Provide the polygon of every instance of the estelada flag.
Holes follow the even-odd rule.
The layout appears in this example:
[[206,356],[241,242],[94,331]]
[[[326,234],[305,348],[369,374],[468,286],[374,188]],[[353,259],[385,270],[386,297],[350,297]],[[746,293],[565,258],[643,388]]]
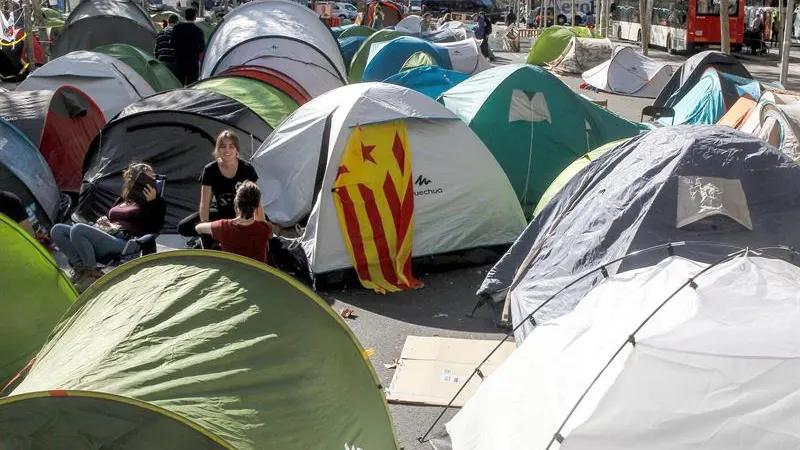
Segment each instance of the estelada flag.
[[353,129],[342,156],[334,184],[333,193],[340,225],[348,252],[363,286],[379,293],[393,292],[422,286],[411,273],[411,256],[413,245],[414,197],[411,169],[411,157],[408,145],[407,126],[404,119],[377,124],[360,126]]

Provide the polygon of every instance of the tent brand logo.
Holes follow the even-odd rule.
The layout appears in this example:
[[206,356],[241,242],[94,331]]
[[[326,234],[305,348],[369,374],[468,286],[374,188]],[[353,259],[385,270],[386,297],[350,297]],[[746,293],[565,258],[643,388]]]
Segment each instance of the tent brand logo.
[[426,186],[431,183],[433,182],[421,175],[416,179],[415,184],[418,186]]
[[358,447],[354,445],[351,446],[350,444],[346,443],[344,445],[344,450],[364,450],[360,447]]
[[[414,197],[439,194],[443,194],[443,189],[439,188],[434,189],[430,188],[419,190],[414,192]],[[419,175],[414,182],[415,186],[424,187],[429,185],[434,182],[422,175]]]

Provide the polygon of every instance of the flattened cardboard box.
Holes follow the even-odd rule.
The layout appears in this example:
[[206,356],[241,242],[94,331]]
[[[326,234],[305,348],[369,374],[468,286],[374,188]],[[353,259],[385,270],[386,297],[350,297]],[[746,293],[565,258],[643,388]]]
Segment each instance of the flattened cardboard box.
[[[497,345],[500,341],[473,340],[437,337],[428,337],[408,336],[390,386],[386,393],[388,402],[398,403],[445,406],[466,381],[478,365]],[[498,368],[516,347],[514,342],[505,342],[481,368],[481,372],[487,377]],[[472,397],[480,385],[482,379],[476,374],[452,405],[459,407]]]

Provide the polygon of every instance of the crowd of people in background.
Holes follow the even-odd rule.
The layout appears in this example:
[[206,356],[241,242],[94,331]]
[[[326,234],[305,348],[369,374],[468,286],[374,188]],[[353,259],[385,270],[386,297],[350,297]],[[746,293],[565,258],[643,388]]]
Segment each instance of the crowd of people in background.
[[191,84],[197,81],[199,77],[201,60],[205,49],[205,38],[201,29],[194,23],[198,15],[194,8],[186,8],[185,13],[185,21],[181,22],[176,14],[169,15],[166,23],[162,23],[162,29],[157,35],[154,56],[168,68],[184,86]]

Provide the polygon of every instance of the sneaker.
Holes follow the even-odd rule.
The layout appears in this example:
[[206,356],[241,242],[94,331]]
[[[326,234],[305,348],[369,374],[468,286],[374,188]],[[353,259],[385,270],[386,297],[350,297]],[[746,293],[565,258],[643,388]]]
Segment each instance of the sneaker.
[[193,237],[187,241],[186,246],[186,248],[191,249],[202,249],[202,242],[200,237],[199,236],[197,237]]

